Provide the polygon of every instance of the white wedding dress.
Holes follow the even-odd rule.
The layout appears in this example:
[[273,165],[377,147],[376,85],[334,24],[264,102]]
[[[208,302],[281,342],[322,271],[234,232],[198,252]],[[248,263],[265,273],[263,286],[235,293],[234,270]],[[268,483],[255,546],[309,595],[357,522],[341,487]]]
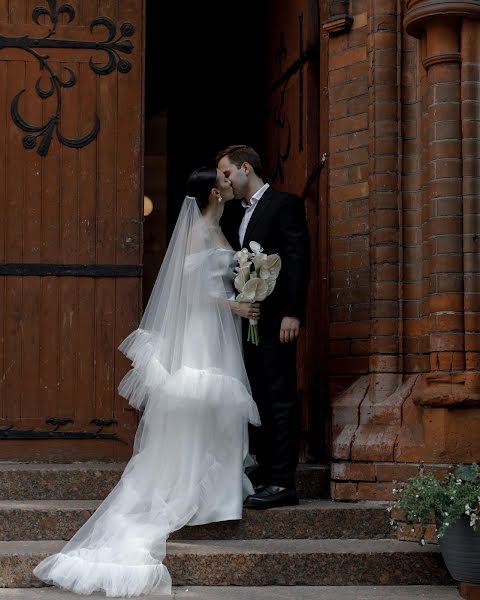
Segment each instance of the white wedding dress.
[[152,295],[139,327],[121,344],[120,349],[132,362],[132,368],[119,385],[119,393],[143,412],[135,440],[133,455],[118,484],[97,510],[60,552],[43,560],[33,573],[45,582],[85,595],[102,590],[110,597],[127,597],[153,593],[170,594],[171,578],[163,562],[166,552],[166,540],[170,533],[184,526],[241,518],[243,499],[254,491],[243,471],[248,457],[248,423],[259,425],[258,410],[251,396],[242,356],[239,319],[232,314],[227,300],[233,296],[233,251],[226,247],[216,227],[210,228],[201,215],[194,200],[187,196]]

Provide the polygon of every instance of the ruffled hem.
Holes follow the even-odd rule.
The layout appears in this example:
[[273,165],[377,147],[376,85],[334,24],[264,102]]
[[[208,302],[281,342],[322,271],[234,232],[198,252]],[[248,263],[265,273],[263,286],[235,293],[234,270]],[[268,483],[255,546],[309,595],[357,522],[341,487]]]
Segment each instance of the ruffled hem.
[[34,569],[33,574],[46,583],[60,587],[80,595],[90,595],[96,591],[105,592],[107,597],[131,597],[145,595],[153,593],[171,595],[171,578],[166,567],[161,563],[151,558],[151,564],[119,564],[106,562],[102,551],[90,551],[83,549],[82,553],[88,556],[74,556],[61,553],[50,556]]
[[128,400],[131,406],[139,410],[144,410],[146,404],[152,389],[162,387],[166,382],[169,376],[168,372],[163,366],[156,355],[154,348],[154,336],[141,328],[134,331],[120,344],[119,349],[128,359],[132,361],[132,368],[121,381],[118,388],[120,395]]
[[242,382],[236,378],[223,373],[218,369],[201,369],[184,366],[173,373],[169,373],[160,360],[155,349],[161,342],[153,334],[141,329],[137,329],[128,336],[119,347],[120,351],[132,361],[132,368],[125,376],[120,383],[118,389],[120,395],[128,400],[130,405],[139,410],[145,410],[146,405],[152,397],[161,402],[163,397],[167,397],[177,402],[176,406],[190,402],[195,403],[197,398],[220,398],[224,406],[226,396],[233,407],[238,409],[235,414],[243,417],[253,425],[260,426],[260,418],[257,406],[248,390]]

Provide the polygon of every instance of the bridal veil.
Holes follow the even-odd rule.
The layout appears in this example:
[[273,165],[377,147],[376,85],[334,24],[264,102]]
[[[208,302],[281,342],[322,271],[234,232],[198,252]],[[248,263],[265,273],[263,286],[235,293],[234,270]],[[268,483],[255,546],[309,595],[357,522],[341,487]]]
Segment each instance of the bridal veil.
[[119,348],[132,362],[132,367],[120,384],[119,391],[142,415],[135,440],[133,455],[117,485],[97,510],[60,552],[45,559],[34,570],[35,575],[46,582],[86,595],[100,590],[110,597],[127,597],[153,593],[170,593],[171,579],[163,560],[166,553],[166,540],[170,533],[184,526],[240,518],[243,498],[254,490],[242,471],[248,457],[248,423],[259,424],[258,411],[251,395],[243,360],[239,324],[230,309],[228,301],[232,291],[225,279],[230,271],[233,252],[219,246],[215,234],[201,214],[194,198],[186,197],[159,275],[139,327],[124,340]]

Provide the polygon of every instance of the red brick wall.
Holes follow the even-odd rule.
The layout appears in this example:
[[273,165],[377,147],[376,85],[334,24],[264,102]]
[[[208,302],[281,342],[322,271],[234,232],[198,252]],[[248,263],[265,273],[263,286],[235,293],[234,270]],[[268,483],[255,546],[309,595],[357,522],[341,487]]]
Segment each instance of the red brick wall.
[[368,225],[368,175],[369,153],[368,110],[368,87],[369,67],[367,59],[367,0],[354,0],[352,7],[354,21],[350,33],[330,36],[329,53],[329,119],[330,123],[329,174],[330,191],[329,196],[329,286],[330,310],[329,372],[331,376],[331,394],[335,395],[360,375],[368,372],[370,320],[370,281]]
[[328,63],[329,71],[329,370],[331,381],[333,444],[333,497],[340,499],[389,499],[394,479],[401,480],[422,463],[440,464],[480,460],[480,442],[467,425],[480,426],[480,253],[480,46],[480,7],[474,19],[437,18],[436,12],[424,21],[415,15],[408,32],[403,25],[425,0],[353,0],[350,4],[353,27],[323,27],[330,32]]
[[[395,374],[399,372],[399,334],[400,300],[399,291],[400,259],[399,252],[401,209],[399,194],[399,175],[401,167],[400,89],[398,62],[400,58],[398,37],[401,24],[395,0],[353,0],[351,10],[354,22],[350,32],[331,36],[329,54],[330,144],[330,193],[329,216],[330,246],[330,356],[331,392],[336,394],[360,375],[373,372]],[[398,383],[394,376],[391,384],[392,392]]]

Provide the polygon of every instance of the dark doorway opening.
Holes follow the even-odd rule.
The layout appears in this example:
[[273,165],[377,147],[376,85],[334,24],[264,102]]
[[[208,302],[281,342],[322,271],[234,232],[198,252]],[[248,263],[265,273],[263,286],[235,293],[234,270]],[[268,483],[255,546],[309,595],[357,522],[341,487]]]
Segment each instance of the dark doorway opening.
[[326,386],[326,354],[320,342],[325,338],[327,320],[322,321],[326,286],[321,257],[326,256],[327,235],[320,236],[319,221],[326,225],[325,194],[319,193],[320,167],[319,119],[323,85],[320,81],[320,25],[318,0],[245,0],[241,5],[215,0],[202,3],[161,2],[157,0],[146,0],[146,62],[145,193],[153,199],[153,212],[145,219],[144,272],[144,302],[149,297],[184,196],[186,178],[193,169],[213,162],[216,152],[230,143],[247,143],[255,147],[262,157],[269,183],[305,197],[316,273],[312,286],[307,327],[299,346],[298,392],[302,409],[302,462],[317,462],[328,457],[329,425]]
[[226,145],[234,143],[249,143],[262,152],[265,125],[266,71],[265,46],[267,1],[248,0],[240,5],[216,0],[206,3],[159,2],[155,0],[147,0],[145,104],[146,119],[145,136],[145,194],[153,201],[153,210],[145,220],[145,254],[144,301],[148,299],[185,194],[185,180],[193,169],[213,162],[216,152]]

